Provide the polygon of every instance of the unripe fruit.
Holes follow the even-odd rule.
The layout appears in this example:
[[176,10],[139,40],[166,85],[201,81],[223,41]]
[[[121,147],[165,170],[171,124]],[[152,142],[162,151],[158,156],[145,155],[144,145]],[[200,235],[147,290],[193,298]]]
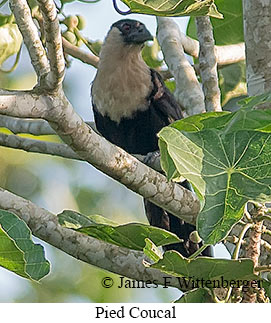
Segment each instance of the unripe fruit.
[[71,44],[76,45],[77,41],[77,39],[75,35],[75,34],[70,31],[67,31],[62,34],[62,35],[65,39],[71,43]]
[[193,231],[192,233],[191,231],[189,238],[192,242],[196,243],[200,243],[202,240],[199,235],[197,231]]
[[86,26],[86,20],[83,16],[79,15],[75,16],[78,18],[78,23],[77,28],[80,30],[84,29]]
[[78,23],[78,19],[77,16],[69,16],[65,18],[63,22],[66,26],[67,26],[68,30],[73,31],[75,27],[77,27]]

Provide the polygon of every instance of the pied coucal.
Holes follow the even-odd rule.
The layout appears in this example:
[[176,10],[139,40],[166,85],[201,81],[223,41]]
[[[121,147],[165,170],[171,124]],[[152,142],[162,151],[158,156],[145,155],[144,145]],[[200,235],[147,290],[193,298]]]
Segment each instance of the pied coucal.
[[[146,41],[154,40],[152,36],[143,23],[135,20],[126,19],[115,22],[110,28],[100,52],[100,59],[98,69],[91,90],[94,115],[97,130],[108,140],[131,154],[138,154],[145,155],[158,150],[158,139],[157,134],[162,128],[183,117],[180,107],[172,94],[165,85],[161,76],[158,72],[148,67],[141,55],[141,51]],[[148,201],[144,200],[146,214],[150,224],[157,227],[162,228],[174,233],[185,242],[165,246],[166,251],[173,249],[180,252],[183,256],[188,257],[198,249],[200,245],[191,241],[189,237],[191,232],[196,230],[195,226],[187,223]],[[210,248],[203,250],[203,255],[210,256]]]

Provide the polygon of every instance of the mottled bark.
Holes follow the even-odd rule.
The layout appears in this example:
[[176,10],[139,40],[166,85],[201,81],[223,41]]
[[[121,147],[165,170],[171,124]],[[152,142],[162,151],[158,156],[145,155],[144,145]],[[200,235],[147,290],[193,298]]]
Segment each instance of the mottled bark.
[[165,276],[170,286],[180,288],[179,283],[177,279],[158,270],[149,268],[143,265],[144,256],[143,252],[122,248],[112,244],[103,242],[99,240],[63,227],[59,225],[57,217],[48,211],[40,207],[29,201],[15,195],[1,188],[0,189],[0,208],[14,213],[24,220],[30,228],[34,235],[63,251],[77,259],[109,271],[132,279],[146,281],[155,281],[161,285],[165,284]]
[[215,55],[215,47],[214,42],[212,25],[209,17],[197,17],[196,20],[197,29],[197,33],[200,45],[199,58],[199,66],[205,100],[205,107],[206,111],[222,111],[221,107],[220,98],[220,91],[218,83],[217,63]]
[[271,30],[271,25],[270,21],[271,13],[271,0],[243,0],[244,24],[244,31],[246,54],[247,76],[248,94],[251,96],[258,95],[271,90],[271,44],[270,40]]
[[200,85],[197,79],[196,73],[191,65],[188,61],[185,55],[182,43],[182,37],[178,25],[172,20],[168,18],[157,17],[157,37],[164,55],[165,60],[171,73],[174,77],[176,84],[175,96],[180,105],[183,107],[187,115],[192,115],[205,112],[204,96]]

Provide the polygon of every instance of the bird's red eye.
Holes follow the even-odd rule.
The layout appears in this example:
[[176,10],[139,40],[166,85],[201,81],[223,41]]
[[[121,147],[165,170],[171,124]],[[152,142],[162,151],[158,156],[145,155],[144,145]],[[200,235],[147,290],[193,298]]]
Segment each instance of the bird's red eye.
[[126,24],[123,25],[123,29],[126,31],[128,31],[132,28],[131,27],[130,25],[126,23]]

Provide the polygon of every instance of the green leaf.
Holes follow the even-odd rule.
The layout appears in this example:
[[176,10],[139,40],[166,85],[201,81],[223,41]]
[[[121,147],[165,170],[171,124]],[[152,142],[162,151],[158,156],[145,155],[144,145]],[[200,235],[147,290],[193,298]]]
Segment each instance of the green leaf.
[[14,214],[4,210],[0,210],[0,266],[1,266],[23,277],[38,281],[49,273],[50,265],[44,256],[44,250],[42,246],[38,244],[34,244],[31,238],[31,231],[24,222]]
[[182,297],[173,303],[213,303],[212,297],[210,293],[207,289],[203,288],[199,288],[185,293],[181,296]]
[[152,45],[146,44],[143,49],[142,52],[142,56],[147,65],[152,68],[157,68],[161,66],[163,62],[163,59],[160,59],[158,55],[159,55],[160,49],[158,42],[156,38],[155,37]]
[[[232,260],[230,259],[216,259],[208,257],[198,257],[194,259],[188,259],[183,257],[182,255],[175,251],[168,251],[164,253],[163,258],[149,267],[158,269],[168,274],[179,277],[184,277],[188,278],[188,282],[192,283],[191,280],[203,280],[206,282],[207,280],[214,281],[223,279],[224,281],[237,280],[247,280],[260,279],[253,272],[254,265],[251,259]],[[211,284],[210,288],[214,286]]]
[[6,59],[14,54],[18,53],[20,49],[22,42],[22,37],[20,32],[16,24],[10,23],[0,26],[0,67]]
[[201,16],[208,15],[220,19],[224,17],[218,12],[213,0],[204,0],[200,1],[196,0],[173,0],[169,1],[159,0],[122,0],[130,9],[134,13],[138,13],[154,15],[159,16]]
[[14,20],[13,15],[6,15],[0,14],[0,26],[2,26],[13,21]]
[[156,245],[161,246],[173,243],[177,243],[181,241],[176,235],[162,229],[139,223],[131,223],[122,225],[118,225],[114,222],[110,221],[103,217],[98,215],[87,216],[73,211],[66,210],[59,214],[58,216],[60,224],[64,226],[75,230],[98,239],[107,242],[120,246],[136,250],[143,250],[145,246],[145,239],[148,238],[156,243]]
[[271,92],[267,92],[262,94],[261,95],[249,97],[239,101],[238,104],[245,108],[252,108],[256,106],[258,106],[264,103],[270,102],[271,104]]
[[169,79],[171,80],[165,80],[165,84],[170,91],[170,92],[174,93],[176,89],[176,83],[174,79]]
[[242,95],[247,95],[246,76],[246,71],[245,62],[244,61],[237,63],[229,65],[224,67],[218,71],[219,75],[219,83],[221,92],[221,96],[222,106],[224,106],[227,102],[233,98],[238,97]]
[[[211,18],[213,29],[214,37],[216,45],[223,45],[234,44],[239,43],[244,41],[243,30],[243,21],[242,0],[216,0],[216,4],[220,12],[223,13],[224,19],[220,20]],[[195,22],[195,18],[191,17],[188,24],[187,31],[187,35],[197,40],[197,32]]]
[[103,42],[99,40],[95,41],[88,40],[88,44],[90,47],[93,53],[98,56],[100,52]]
[[143,250],[147,257],[148,257],[155,262],[156,262],[163,258],[162,253],[157,247],[151,240],[146,238],[145,240],[146,244]]
[[268,280],[263,279],[262,282],[262,287],[264,288],[266,296],[269,298],[271,298],[271,282]]
[[[161,159],[160,161],[162,169],[166,171],[166,173],[168,181],[169,181],[173,180],[178,182],[181,181],[181,177],[178,172],[176,168],[173,159],[169,156],[171,155],[166,153],[161,155]],[[162,151],[166,151],[167,147],[167,145],[165,141],[161,140],[159,140],[159,150]]]
[[[175,177],[182,176],[189,180],[193,185],[198,193],[205,199],[205,204],[198,217],[198,232],[206,244],[214,244],[224,239],[235,223],[239,221],[242,216],[245,203],[250,200],[265,202],[271,199],[271,129],[270,125],[271,111],[253,110],[246,107],[232,114],[228,113],[209,113],[192,117],[176,122],[170,127],[166,127],[161,130],[159,137],[164,144],[160,144],[163,169],[168,172],[166,160],[173,160],[176,170]],[[174,171],[171,163],[170,168],[171,175]]]

